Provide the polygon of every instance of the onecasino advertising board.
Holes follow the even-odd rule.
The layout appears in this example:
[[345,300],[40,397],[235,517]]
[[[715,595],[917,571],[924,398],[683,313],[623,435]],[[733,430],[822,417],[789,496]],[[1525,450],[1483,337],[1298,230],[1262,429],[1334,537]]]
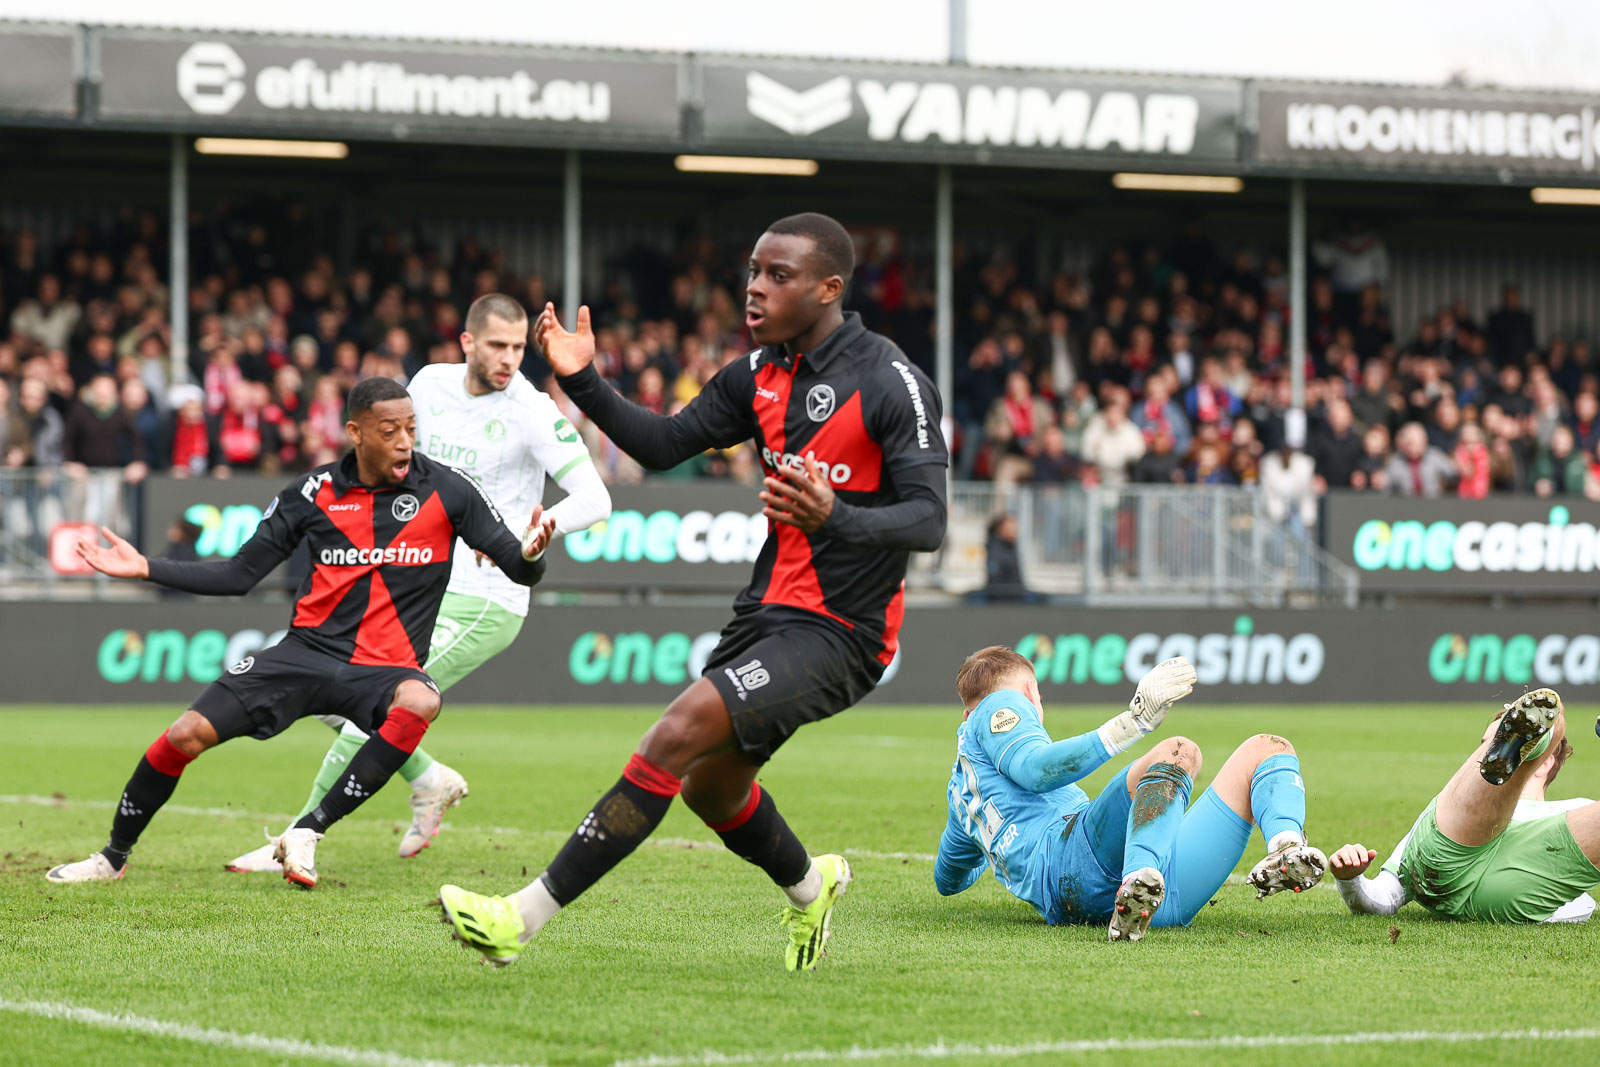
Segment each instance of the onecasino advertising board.
[[[954,702],[954,674],[967,653],[989,644],[1010,644],[1034,663],[1047,704],[1124,706],[1141,675],[1161,659],[1184,654],[1198,667],[1199,683],[1192,705],[1437,701],[1493,703],[1528,686],[1552,685],[1571,700],[1600,699],[1600,621],[1586,611],[1383,611],[1162,612],[930,607],[908,613],[899,654],[869,702],[942,706]],[[10,702],[185,704],[233,664],[280,639],[291,612],[287,604],[226,600],[132,603],[15,605],[0,618],[0,658]],[[449,691],[450,702],[548,706],[578,704],[662,706],[700,674],[730,613],[722,607],[537,607],[515,645]]]
[[[767,524],[755,489],[719,484],[681,484],[655,482],[634,486],[612,486],[613,514],[608,521],[560,539],[551,551],[550,566],[540,588],[580,590],[645,589],[733,592],[747,584],[754,561],[767,537]],[[142,545],[147,552],[161,553],[168,525],[179,516],[195,523],[202,531],[195,549],[202,559],[231,557],[251,537],[268,504],[287,480],[244,476],[225,480],[154,477],[147,480]],[[547,504],[560,497],[559,489],[552,489]]]
[[1533,594],[1600,598],[1600,506],[1584,500],[1508,497],[1472,501],[1456,499],[1421,500],[1364,493],[1339,493],[1327,498],[1327,548],[1359,572],[1363,591],[1445,594]]

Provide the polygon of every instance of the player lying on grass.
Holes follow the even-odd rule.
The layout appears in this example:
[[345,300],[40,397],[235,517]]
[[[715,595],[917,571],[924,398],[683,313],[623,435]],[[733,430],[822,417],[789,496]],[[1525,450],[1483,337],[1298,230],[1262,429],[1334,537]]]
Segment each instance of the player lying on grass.
[[[464,364],[431,364],[407,383],[417,417],[416,450],[456,467],[476,480],[503,515],[527,515],[542,499],[547,474],[567,495],[545,513],[558,537],[608,518],[612,500],[578,433],[549,398],[519,372],[528,341],[529,321],[525,309],[508,295],[492,293],[480,297],[469,306],[460,340],[465,358]],[[513,643],[528,613],[531,594],[463,542],[457,542],[447,587],[423,668],[443,692]],[[444,812],[469,793],[465,778],[418,747],[397,772],[411,787],[412,822],[398,845],[400,857],[416,856],[438,832]],[[299,819],[315,809],[369,736],[357,724],[337,716],[317,716],[339,734],[323,760]],[[231,871],[282,873],[271,842],[228,862]]]
[[248,591],[306,540],[313,566],[297,594],[294,618],[284,640],[231,666],[148,748],[123,791],[105,848],[84,860],[53,867],[46,877],[60,883],[121,879],[129,853],[156,812],[169,800],[185,767],[206,749],[240,736],[271,738],[307,714],[334,714],[353,721],[370,735],[322,801],[275,841],[285,879],[309,888],[316,884],[315,847],[327,828],[372,796],[414,751],[443,704],[436,685],[418,664],[426,651],[449,576],[452,545],[457,536],[488,555],[512,580],[531,586],[541,578],[551,526],[536,507],[521,544],[474,481],[457,471],[413,452],[415,417],[406,389],[387,378],[368,378],[352,388],[347,403],[352,451],[288,485],[269,505],[255,533],[232,559],[192,562],[148,559],[108,529],[109,550],[86,536],[78,551],[90,566],[113,577],[136,578],[200,594],[239,595]]
[[948,785],[948,821],[940,842],[934,874],[937,891],[948,896],[969,889],[988,866],[1008,892],[1031,904],[1051,924],[1108,922],[1109,940],[1141,941],[1149,926],[1188,925],[1222,885],[1242,856],[1254,826],[1259,825],[1269,853],[1247,876],[1261,898],[1286,889],[1299,892],[1319,882],[1327,859],[1304,840],[1305,794],[1297,757],[1288,741],[1276,735],[1258,734],[1237,747],[1193,807],[1187,804],[1201,765],[1201,749],[1186,737],[1167,738],[1118,773],[1093,801],[1074,783],[1155,731],[1173,703],[1192,693],[1197,673],[1183,658],[1164,661],[1145,674],[1128,709],[1091,732],[1052,742],[1042,723],[1042,700],[1031,661],[1008,648],[994,645],[970,655],[957,674],[957,689],[967,714],[958,731],[958,754]]
[[499,965],[511,962],[542,925],[608,873],[654,832],[678,795],[733,853],[760,868],[786,895],[787,969],[811,970],[823,952],[833,908],[852,878],[842,855],[811,856],[756,779],[761,768],[797,729],[850,707],[873,689],[896,653],[909,552],[936,550],[945,530],[945,452],[937,390],[893,344],[841,309],[855,261],[851,237],[836,220],[809,212],[778,220],[760,236],[747,267],[746,324],[760,348],[724,365],[680,413],[664,417],[622,398],[594,369],[595,342],[587,308],[580,308],[574,333],[561,328],[548,304],[534,335],[565,391],[621,449],[649,468],[667,469],[710,448],[727,448],[755,438],[766,475],[760,496],[770,528],[750,579],[702,673],[647,731],[615,784],[600,797],[541,875],[513,896],[487,896],[448,884],[439,891],[445,918],[457,936]]
[[1545,801],[1545,791],[1573,750],[1566,738],[1561,698],[1551,689],[1538,689],[1507,704],[1485,732],[1481,744],[1422,813],[1374,878],[1361,878],[1378,854],[1357,842],[1343,846],[1329,858],[1338,889],[1352,912],[1389,916],[1413,899],[1435,915],[1458,920],[1522,923],[1587,921],[1596,905],[1586,891],[1600,882],[1600,805],[1588,800]]

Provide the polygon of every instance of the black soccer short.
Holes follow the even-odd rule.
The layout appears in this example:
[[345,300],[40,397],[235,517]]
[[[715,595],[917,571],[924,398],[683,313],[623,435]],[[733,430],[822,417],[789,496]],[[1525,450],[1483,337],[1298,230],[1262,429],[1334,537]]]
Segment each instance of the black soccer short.
[[805,611],[766,608],[737,617],[725,627],[702,673],[723,694],[741,750],[763,763],[802,725],[829,717],[857,703],[874,689],[886,668],[842,626]]
[[277,735],[301,718],[314,714],[341,715],[370,735],[386,718],[398,684],[412,678],[438,688],[422,669],[392,666],[353,665],[337,657],[313,649],[290,636],[279,644],[246,657],[209,685],[191,705],[212,724],[221,740],[247,735],[263,740]]

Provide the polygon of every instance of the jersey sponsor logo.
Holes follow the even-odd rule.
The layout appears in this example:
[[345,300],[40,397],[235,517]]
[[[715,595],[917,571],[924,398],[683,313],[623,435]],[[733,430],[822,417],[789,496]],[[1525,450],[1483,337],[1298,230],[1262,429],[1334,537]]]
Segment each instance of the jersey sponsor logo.
[[569,444],[577,442],[579,435],[577,430],[567,418],[559,418],[554,424],[553,429],[556,439],[561,442]]
[[757,395],[762,398],[772,402],[781,402],[781,396],[775,391],[757,385],[756,391]]
[[406,522],[415,517],[420,507],[420,502],[414,494],[406,493],[399,495],[392,503],[392,513],[395,519],[402,522]]
[[836,401],[835,390],[829,385],[822,383],[813,386],[808,392],[806,398],[806,412],[809,419],[814,422],[824,422],[834,411]]
[[426,445],[420,449],[430,457],[451,465],[476,466],[479,454],[475,448],[447,441],[436,434],[430,434]]
[[301,494],[308,502],[315,503],[315,499],[321,487],[331,482],[332,476],[330,472],[324,472],[310,476],[302,486]]
[[433,562],[434,548],[410,546],[404,542],[384,548],[323,549],[318,556],[318,563],[331,566],[370,566],[388,564],[415,565],[425,565]]
[[830,463],[817,459],[815,453],[808,451],[803,457],[789,451],[779,455],[763,445],[761,452],[763,460],[769,468],[775,471],[783,467],[790,467],[801,470],[805,469],[805,459],[811,459],[817,463],[824,478],[832,484],[839,485],[848,483],[854,471],[848,463]]
[[930,441],[929,432],[929,420],[919,385],[909,367],[899,360],[894,360],[891,365],[897,370],[908,392],[917,421],[917,439],[919,448],[925,450],[929,448]]
[[347,504],[334,504],[329,506],[326,510],[330,512],[359,512],[363,506],[359,503],[349,503]]
[[499,419],[491,419],[484,426],[484,433],[487,439],[491,441],[497,441],[506,436],[507,429],[503,421]]
[[255,664],[255,656],[246,656],[245,658],[234,664],[227,669],[227,673],[234,675],[240,675],[249,671]]
[[991,733],[998,734],[1009,732],[1015,728],[1021,720],[1019,715],[1011,708],[999,708],[991,716],[989,726]]

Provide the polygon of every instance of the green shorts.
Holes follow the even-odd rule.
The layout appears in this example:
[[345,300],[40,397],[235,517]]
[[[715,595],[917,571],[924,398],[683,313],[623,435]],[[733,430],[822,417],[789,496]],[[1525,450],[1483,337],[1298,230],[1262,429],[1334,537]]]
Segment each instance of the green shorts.
[[446,592],[432,635],[429,655],[424,668],[443,692],[512,644],[523,626],[524,618],[489,600]]
[[1430,804],[1414,827],[1400,864],[1400,878],[1412,897],[1437,915],[1458,920],[1509,923],[1538,923],[1549,919],[1559,908],[1600,882],[1600,872],[1576,843],[1563,813],[1510,825],[1498,838],[1481,846],[1465,846],[1452,841],[1438,829],[1434,801]]

